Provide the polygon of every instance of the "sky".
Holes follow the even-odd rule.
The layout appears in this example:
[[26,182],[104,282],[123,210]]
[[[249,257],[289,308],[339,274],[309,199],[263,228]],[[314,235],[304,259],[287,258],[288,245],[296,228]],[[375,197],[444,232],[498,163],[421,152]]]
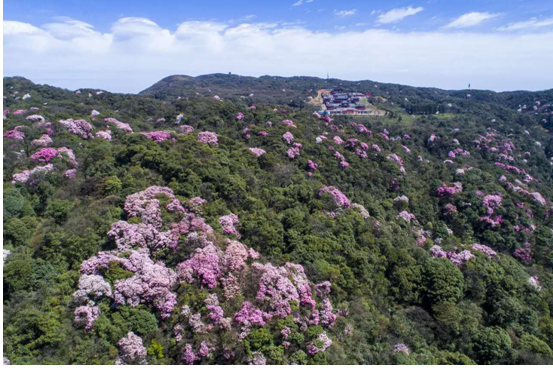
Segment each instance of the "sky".
[[300,75],[358,80],[368,79],[381,82],[454,89],[473,88],[499,91],[512,90],[540,90],[553,88],[553,0],[426,0],[422,1],[382,0],[378,1],[328,0],[253,1],[185,0],[144,1],[140,0],[3,0],[3,48],[4,76],[23,76],[33,81],[71,89],[96,88],[114,92],[137,93],[163,78],[173,74],[197,75],[213,73],[229,73],[252,76],[270,75],[291,76]]

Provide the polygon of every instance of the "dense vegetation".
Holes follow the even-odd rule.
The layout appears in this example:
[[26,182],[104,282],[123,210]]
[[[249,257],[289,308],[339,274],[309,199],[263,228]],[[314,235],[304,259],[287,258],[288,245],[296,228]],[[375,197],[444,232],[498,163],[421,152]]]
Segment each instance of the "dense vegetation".
[[[551,91],[495,94],[487,91],[448,91],[364,82],[325,81],[314,78],[248,78],[215,74],[189,85],[170,78],[136,96],[82,89],[77,93],[16,78],[4,78],[4,356],[14,364],[213,363],[333,364],[553,364],[553,153]],[[318,89],[335,87],[372,93],[373,104],[389,112],[386,116],[357,118],[340,116],[331,121],[319,117],[303,102]],[[240,98],[246,88],[260,88],[260,93]]]

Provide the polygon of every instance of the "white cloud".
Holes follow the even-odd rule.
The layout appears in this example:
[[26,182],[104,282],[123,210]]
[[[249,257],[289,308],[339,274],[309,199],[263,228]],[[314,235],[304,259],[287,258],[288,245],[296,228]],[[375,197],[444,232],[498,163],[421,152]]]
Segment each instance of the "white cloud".
[[16,21],[3,21],[3,35],[29,34],[38,34],[45,33],[39,28],[35,27],[30,24]]
[[536,18],[529,19],[531,20],[512,23],[502,27],[499,27],[498,30],[503,31],[508,31],[525,30],[530,29],[532,30],[544,27],[553,26],[553,18],[541,19],[540,20]]
[[298,0],[298,1],[292,4],[292,6],[296,7],[299,6],[303,5],[304,3],[306,4],[311,3],[315,0],[305,0],[307,1],[302,0]]
[[353,15],[357,12],[357,9],[345,10],[343,10],[339,11],[335,9],[334,12],[335,15],[339,17],[345,17]]
[[385,82],[452,89],[463,88],[469,83],[479,88],[498,90],[529,89],[544,89],[553,87],[553,75],[543,72],[553,66],[553,49],[543,46],[553,44],[553,31],[520,33],[497,32],[492,33],[456,32],[406,32],[359,28],[351,28],[347,31],[318,32],[307,29],[304,24],[264,23],[233,24],[218,22],[187,21],[182,23],[175,29],[166,29],[146,18],[122,18],[115,22],[108,33],[99,32],[89,24],[66,19],[38,27],[27,23],[4,21],[4,75],[22,75],[34,81],[74,89],[85,87],[100,88],[116,92],[138,92],[168,75],[177,74],[197,75],[218,72],[257,76],[270,74],[283,76],[304,75],[326,76],[327,71],[337,78],[353,80],[368,79]]
[[396,8],[389,11],[385,13],[379,15],[377,19],[377,23],[384,24],[392,23],[397,22],[409,16],[411,16],[423,11],[423,7],[414,8],[410,6],[408,7],[400,8]]
[[497,17],[502,15],[498,13],[476,12],[472,12],[464,14],[450,23],[445,26],[445,28],[465,28],[472,27],[478,25],[483,22]]

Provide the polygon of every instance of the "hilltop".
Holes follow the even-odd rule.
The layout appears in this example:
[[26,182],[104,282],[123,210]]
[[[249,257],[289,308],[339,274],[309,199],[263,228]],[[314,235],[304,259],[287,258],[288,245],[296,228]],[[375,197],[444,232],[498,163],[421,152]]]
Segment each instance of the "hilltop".
[[193,98],[218,96],[222,98],[245,103],[271,103],[284,104],[294,107],[305,107],[310,97],[315,97],[318,90],[338,88],[345,91],[368,92],[374,97],[379,96],[389,100],[389,104],[400,106],[415,113],[436,112],[440,105],[445,112],[450,104],[462,108],[469,104],[477,105],[482,103],[516,110],[525,105],[533,113],[532,107],[536,101],[544,101],[539,113],[551,112],[551,107],[547,105],[548,111],[542,111],[545,105],[553,102],[553,89],[535,92],[524,91],[498,92],[483,90],[444,90],[436,88],[424,88],[395,84],[375,82],[370,80],[352,81],[301,76],[293,77],[266,76],[252,77],[219,73],[194,77],[183,75],[168,76],[139,93],[143,95],[151,96],[157,99]]

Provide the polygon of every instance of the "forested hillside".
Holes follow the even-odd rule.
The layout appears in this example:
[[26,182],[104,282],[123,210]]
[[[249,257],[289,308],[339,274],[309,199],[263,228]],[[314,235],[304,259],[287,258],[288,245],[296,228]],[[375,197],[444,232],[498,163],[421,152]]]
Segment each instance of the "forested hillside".
[[[3,173],[4,277],[4,358],[15,364],[389,364],[553,364],[553,141],[552,92],[447,91],[370,82],[350,82],[312,78],[247,77],[214,75],[203,78],[169,77],[140,94],[126,95],[88,89],[72,91],[33,83],[23,78],[4,78],[4,169]],[[371,102],[388,113],[379,117],[321,117],[305,102],[320,88],[334,88],[371,93]]]

